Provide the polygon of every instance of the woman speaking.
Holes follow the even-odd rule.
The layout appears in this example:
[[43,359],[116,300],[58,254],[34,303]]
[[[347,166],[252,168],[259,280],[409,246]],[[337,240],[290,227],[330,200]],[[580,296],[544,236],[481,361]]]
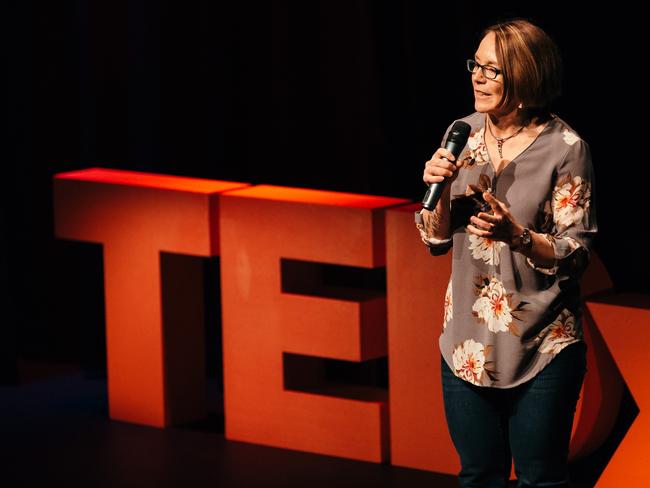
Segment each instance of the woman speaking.
[[588,145],[564,120],[549,111],[549,104],[560,94],[561,62],[558,49],[546,33],[528,21],[516,20],[489,26],[467,68],[471,75],[476,112],[460,120],[471,126],[469,140],[457,159],[446,148],[439,148],[425,166],[423,180],[428,184],[447,182],[435,209],[416,212],[416,223],[423,241],[434,256],[453,248],[452,272],[445,298],[443,325],[440,340],[443,392],[448,429],[461,460],[460,482],[463,487],[506,487],[513,458],[520,487],[569,487],[567,467],[570,434],[576,405],[586,369],[586,346],[582,338],[579,279],[586,265],[596,232],[592,163]]

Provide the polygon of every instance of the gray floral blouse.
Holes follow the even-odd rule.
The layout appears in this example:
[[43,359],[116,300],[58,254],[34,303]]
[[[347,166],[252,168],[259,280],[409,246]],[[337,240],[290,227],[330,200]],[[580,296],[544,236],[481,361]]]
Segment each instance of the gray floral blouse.
[[[469,139],[459,158],[464,163],[451,187],[451,212],[452,236],[444,241],[432,238],[429,212],[416,212],[415,217],[420,236],[432,255],[444,254],[453,246],[452,272],[445,297],[443,323],[439,346],[444,359],[456,376],[475,385],[502,388],[514,387],[533,378],[565,347],[582,339],[579,278],[587,263],[597,229],[594,204],[593,171],[588,145],[559,117],[553,116],[535,140],[496,175],[484,141],[485,115],[477,112],[463,119],[472,127]],[[471,215],[481,211],[481,193],[488,188],[507,206],[518,223],[544,235],[553,246],[556,262],[553,268],[536,267],[532,261],[501,242],[475,236],[465,230]]]

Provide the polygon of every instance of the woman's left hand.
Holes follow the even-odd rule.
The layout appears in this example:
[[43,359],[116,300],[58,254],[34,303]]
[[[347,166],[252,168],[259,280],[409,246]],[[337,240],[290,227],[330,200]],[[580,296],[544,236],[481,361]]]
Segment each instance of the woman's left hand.
[[504,203],[495,198],[490,192],[487,191],[482,193],[484,199],[490,206],[493,213],[479,212],[477,216],[472,216],[470,219],[471,224],[466,227],[469,232],[477,236],[493,240],[502,241],[509,245],[512,245],[516,235],[521,232],[522,228],[515,220]]

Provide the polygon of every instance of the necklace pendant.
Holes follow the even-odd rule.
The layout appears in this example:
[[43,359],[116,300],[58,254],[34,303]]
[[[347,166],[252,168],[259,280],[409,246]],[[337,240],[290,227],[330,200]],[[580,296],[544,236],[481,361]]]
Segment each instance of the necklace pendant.
[[518,135],[524,128],[525,124],[519,127],[514,133],[509,136],[501,138],[498,137],[493,133],[491,125],[486,115],[486,125],[490,133],[495,140],[497,144],[498,154],[499,152],[499,156],[503,161],[502,148],[504,142]]

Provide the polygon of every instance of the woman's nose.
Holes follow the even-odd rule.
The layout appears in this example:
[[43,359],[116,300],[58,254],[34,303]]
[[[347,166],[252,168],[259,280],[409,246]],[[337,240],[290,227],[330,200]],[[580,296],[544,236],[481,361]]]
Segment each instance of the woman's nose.
[[476,71],[471,74],[473,82],[479,84],[483,84],[487,82],[487,80],[483,74],[481,69],[477,69]]
[[481,68],[477,68],[471,75],[473,80],[477,81],[478,82],[483,83],[487,80],[484,75]]

